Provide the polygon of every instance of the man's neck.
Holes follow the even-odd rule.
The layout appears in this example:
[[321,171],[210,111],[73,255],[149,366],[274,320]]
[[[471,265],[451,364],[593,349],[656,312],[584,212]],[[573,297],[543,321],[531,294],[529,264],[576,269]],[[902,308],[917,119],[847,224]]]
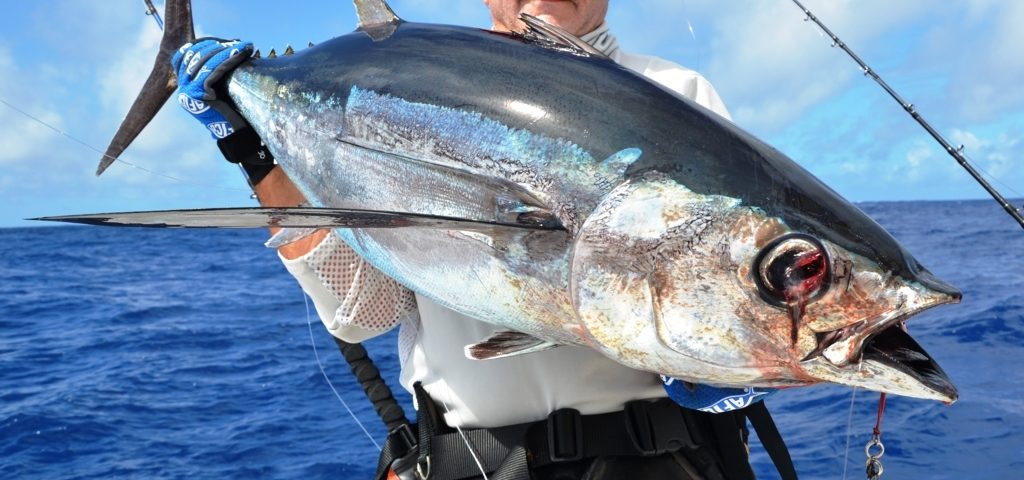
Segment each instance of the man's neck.
[[606,55],[610,57],[619,49],[618,42],[615,36],[611,33],[607,23],[603,23],[591,32],[581,36],[580,39],[586,42]]

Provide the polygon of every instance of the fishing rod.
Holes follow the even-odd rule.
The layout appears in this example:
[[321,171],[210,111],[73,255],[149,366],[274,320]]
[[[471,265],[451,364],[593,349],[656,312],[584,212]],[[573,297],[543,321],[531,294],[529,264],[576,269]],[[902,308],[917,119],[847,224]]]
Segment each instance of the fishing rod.
[[832,41],[832,46],[840,48],[859,65],[864,75],[872,78],[944,148],[946,152],[950,155],[989,193],[1020,226],[1024,229],[1024,217],[1019,209],[1010,204],[997,190],[988,183],[963,155],[964,146],[954,147],[937,131],[931,126],[917,110],[913,104],[907,102],[836,35],[830,30],[808,9],[797,0],[792,0],[806,15],[805,20],[813,21]]
[[156,22],[161,31],[165,28],[161,17],[158,11],[153,4],[151,0],[144,0],[147,8],[146,14],[152,16]]

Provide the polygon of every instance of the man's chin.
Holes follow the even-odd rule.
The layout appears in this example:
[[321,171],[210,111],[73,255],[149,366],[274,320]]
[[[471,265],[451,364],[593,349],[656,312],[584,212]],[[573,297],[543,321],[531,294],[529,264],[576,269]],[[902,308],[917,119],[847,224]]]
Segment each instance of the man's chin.
[[567,0],[556,1],[550,0],[532,0],[524,6],[521,12],[526,13],[539,18],[547,23],[558,26],[572,33],[578,28],[578,20],[579,16],[575,3]]

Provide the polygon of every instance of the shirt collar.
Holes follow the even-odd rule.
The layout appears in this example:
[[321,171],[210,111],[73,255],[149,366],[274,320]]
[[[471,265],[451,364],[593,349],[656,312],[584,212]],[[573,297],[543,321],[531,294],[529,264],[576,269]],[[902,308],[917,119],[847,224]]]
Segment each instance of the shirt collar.
[[601,52],[610,57],[617,52],[619,47],[617,39],[610,31],[607,23],[603,23],[594,30],[580,37],[579,38]]

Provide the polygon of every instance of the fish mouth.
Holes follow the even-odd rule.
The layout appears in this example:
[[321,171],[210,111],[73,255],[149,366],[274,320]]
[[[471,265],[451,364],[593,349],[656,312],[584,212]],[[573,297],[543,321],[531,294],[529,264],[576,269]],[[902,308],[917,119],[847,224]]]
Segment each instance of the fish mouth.
[[927,352],[904,330],[903,323],[889,327],[874,336],[864,345],[862,362],[872,362],[897,371],[915,380],[938,396],[945,402],[952,403],[958,399],[958,393],[950,378]]
[[831,382],[913,397],[937,400],[947,403],[954,403],[958,397],[957,390],[948,376],[931,356],[906,332],[906,319],[923,311],[942,304],[959,303],[960,295],[958,291],[952,294],[948,292],[939,292],[896,314],[865,320],[854,325],[832,331],[817,334],[818,346],[800,361],[812,375]]

